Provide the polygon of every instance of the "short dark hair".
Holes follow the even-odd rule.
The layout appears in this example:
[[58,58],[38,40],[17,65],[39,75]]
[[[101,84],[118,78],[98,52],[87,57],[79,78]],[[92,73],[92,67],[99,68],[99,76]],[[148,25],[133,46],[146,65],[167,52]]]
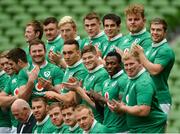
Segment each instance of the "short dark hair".
[[19,60],[24,61],[22,62],[27,63],[27,58],[26,53],[23,49],[19,48],[15,48],[13,49],[8,52],[6,57],[11,60],[15,62],[17,64]]
[[102,20],[103,24],[104,27],[104,24],[105,20],[109,19],[115,22],[118,27],[121,23],[121,19],[120,16],[117,15],[113,13],[108,13],[110,14],[106,14],[103,18]]
[[46,51],[45,43],[41,40],[39,39],[36,39],[32,40],[29,44],[29,52],[31,50],[31,46],[36,45],[42,44],[45,51]]
[[47,99],[44,97],[36,97],[32,99],[31,102],[36,102],[41,101],[45,104],[48,104]]
[[121,58],[122,59],[120,54],[115,51],[112,51],[108,53],[106,57],[106,58],[109,57],[114,56],[118,59],[118,63],[121,63],[122,62]]
[[64,45],[75,45],[76,46],[76,50],[79,50],[79,45],[78,41],[74,40],[75,39],[71,39],[66,41],[65,40]]
[[100,18],[98,14],[95,12],[91,12],[87,14],[83,19],[84,22],[87,18],[87,20],[97,19],[100,23]]
[[54,102],[50,104],[48,108],[48,111],[52,110],[53,108],[58,107],[60,108],[61,106],[59,102]]
[[65,103],[62,105],[61,106],[61,111],[68,108],[72,107],[74,111],[77,104],[73,102],[69,102],[71,103]]
[[166,32],[167,30],[167,24],[165,20],[161,18],[156,18],[152,19],[150,23],[150,28],[152,24],[162,24],[163,26],[164,31]]
[[81,55],[85,54],[83,53],[92,52],[93,54],[97,54],[96,48],[92,45],[91,44],[89,45],[84,46],[83,51],[82,49]]
[[57,25],[58,27],[58,20],[54,17],[50,17],[46,18],[43,22],[43,25],[47,26],[48,24],[53,23]]
[[25,26],[27,27],[28,26],[32,26],[34,29],[35,33],[39,32],[40,33],[38,37],[40,40],[42,38],[43,34],[43,27],[40,21],[36,20],[34,20],[30,22]]

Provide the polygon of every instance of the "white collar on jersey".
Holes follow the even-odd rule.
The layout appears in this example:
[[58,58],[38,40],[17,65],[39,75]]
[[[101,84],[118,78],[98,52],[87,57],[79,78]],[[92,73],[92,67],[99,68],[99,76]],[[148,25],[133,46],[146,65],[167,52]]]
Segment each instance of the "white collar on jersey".
[[114,41],[121,37],[122,37],[122,33],[119,33],[119,34],[109,40],[110,41]]
[[144,68],[140,71],[139,71],[137,75],[133,77],[127,77],[130,79],[136,79],[137,78],[147,70]]
[[75,39],[76,41],[80,40],[80,36],[76,36]]
[[0,75],[1,77],[4,73],[5,75],[5,71],[3,70],[1,72],[0,70]]
[[88,131],[83,131],[83,134],[88,134],[90,130],[94,128],[97,122],[94,118],[94,120],[93,123],[91,127]]
[[132,36],[135,36],[143,34],[145,31],[146,33],[146,28],[143,29],[137,33],[132,33],[130,32],[131,37]]
[[82,63],[82,62],[81,58],[80,60],[76,62],[76,63],[71,66],[68,66],[68,68],[74,68],[78,66],[78,65]]
[[42,125],[49,119],[49,115],[47,115],[43,120],[42,122],[38,122],[35,124],[39,126]]
[[69,127],[69,130],[72,131],[73,131],[77,128],[78,128],[79,125],[76,123],[76,125],[72,127]]
[[124,71],[123,70],[119,71],[119,72],[112,76],[112,78],[116,78],[122,74],[123,74]]
[[50,41],[47,40],[48,43],[53,43],[60,39],[61,37],[61,35],[58,35],[54,40]]
[[101,32],[95,36],[91,38],[91,37],[88,38],[92,39],[98,38],[104,35],[104,31]]
[[[46,59],[45,61],[46,62],[39,67],[42,68],[46,67],[48,63]],[[34,67],[37,65],[33,64],[32,63],[33,67]]]
[[92,70],[87,71],[90,73],[93,73],[104,67],[103,65],[100,65],[98,66]]
[[152,43],[152,47],[158,47],[167,42],[167,41],[168,40],[164,39],[158,43]]

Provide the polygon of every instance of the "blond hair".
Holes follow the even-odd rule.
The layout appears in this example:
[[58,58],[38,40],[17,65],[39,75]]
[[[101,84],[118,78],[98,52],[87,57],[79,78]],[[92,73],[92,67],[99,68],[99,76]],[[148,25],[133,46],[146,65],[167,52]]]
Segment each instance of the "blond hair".
[[144,12],[144,6],[140,4],[131,4],[133,5],[129,5],[125,10],[125,15],[128,16],[126,15],[136,14],[134,15],[140,14],[142,17],[143,19],[145,17]]
[[61,19],[58,24],[59,29],[62,25],[63,25],[67,23],[70,23],[75,30],[76,30],[76,24],[72,17],[70,16],[65,16],[62,18]]

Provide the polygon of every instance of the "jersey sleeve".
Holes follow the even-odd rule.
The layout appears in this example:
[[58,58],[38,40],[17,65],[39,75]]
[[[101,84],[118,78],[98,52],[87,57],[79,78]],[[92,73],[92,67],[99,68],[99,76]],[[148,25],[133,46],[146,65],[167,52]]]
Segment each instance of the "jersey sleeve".
[[64,74],[63,70],[58,67],[57,67],[55,68],[54,69],[54,76],[53,81],[55,86],[56,85],[62,83],[63,78]]
[[137,84],[136,86],[137,100],[137,105],[146,105],[151,106],[152,99],[154,94],[154,88],[152,84],[147,82],[148,81],[142,81],[141,84]]
[[20,71],[18,77],[18,87],[20,87],[24,85],[28,82],[28,77],[27,73],[24,69]]

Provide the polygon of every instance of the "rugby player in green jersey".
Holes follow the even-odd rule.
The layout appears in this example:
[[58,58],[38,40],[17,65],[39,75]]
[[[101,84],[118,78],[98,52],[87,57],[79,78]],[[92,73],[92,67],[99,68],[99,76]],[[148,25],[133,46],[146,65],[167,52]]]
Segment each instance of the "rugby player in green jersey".
[[84,46],[91,44],[98,47],[99,49],[101,48],[99,48],[101,43],[103,42],[101,41],[107,40],[107,37],[103,31],[101,31],[101,22],[100,18],[97,13],[93,12],[89,13],[85,16],[83,20],[84,22],[84,26],[86,33],[87,31],[88,37],[83,39],[81,44],[80,45],[80,49],[82,50]]
[[117,102],[116,100],[107,103],[110,109],[120,114],[125,113],[126,113],[126,119],[127,123],[130,133],[161,133],[165,132],[165,128],[167,119],[167,115],[162,111],[158,102],[156,88],[152,79],[148,73],[140,62],[139,56],[132,50],[128,51],[126,50],[123,56],[124,67],[128,76],[129,79],[121,102]]
[[[18,76],[21,69],[27,66],[28,62],[27,64],[26,54],[25,51],[20,48],[14,48],[7,53],[8,63],[11,67],[13,70],[11,75],[10,73],[10,79],[8,80],[6,85],[4,89],[0,94],[0,106],[9,108],[14,101],[15,100],[17,99],[19,92],[18,82],[19,82]],[[10,114],[12,126],[12,130],[11,131],[12,133],[17,131],[16,128],[18,123],[15,119],[11,112]]]
[[75,109],[75,118],[79,125],[82,130],[83,128],[83,133],[90,133],[88,134],[95,133],[110,133],[111,131],[105,126],[95,120],[93,113],[91,109],[92,108],[90,108],[85,105],[78,105]]
[[[87,76],[87,70],[82,62],[81,57],[79,46],[78,42],[75,40],[69,40],[64,43],[63,54],[66,64],[68,65],[65,71],[63,78],[63,82],[68,82],[69,80],[69,78],[74,77],[78,80],[82,82],[83,82],[85,77]],[[53,98],[54,98],[60,101],[70,102],[73,101],[78,101],[75,99],[78,99],[75,92],[66,90],[67,89],[63,89],[62,90],[60,85],[59,89],[61,89],[60,92],[58,93],[53,92],[49,91],[45,93],[47,95],[45,96],[52,99]]]
[[40,21],[36,20],[34,20],[26,24],[25,32],[24,34],[26,42],[28,45],[28,47],[27,45],[24,49],[26,53],[27,57],[27,60],[29,64],[32,64],[32,60],[30,54],[29,55],[29,44],[32,40],[37,39],[41,39],[43,35],[43,27]]
[[55,102],[51,104],[50,105],[48,108],[48,113],[50,117],[51,121],[56,127],[56,129],[54,133],[65,133],[65,131],[69,128],[64,124],[61,111],[61,106],[59,102]]
[[76,104],[72,103],[67,104],[69,103],[62,105],[61,107],[61,111],[64,122],[68,128],[69,129],[66,129],[65,133],[82,133],[82,130],[79,126],[75,118],[75,110]]
[[108,53],[109,52],[114,50],[116,46],[117,47],[119,46],[123,43],[124,39],[121,33],[120,32],[121,19],[118,15],[111,13],[109,13],[104,16],[102,20],[104,28],[104,31],[108,38],[108,40],[103,41],[100,46],[100,50],[102,54],[102,58],[106,58],[105,57]]
[[145,24],[146,20],[145,16],[144,9],[143,5],[137,4],[132,4],[134,5],[129,5],[125,10],[126,20],[126,24],[127,28],[130,33],[126,35],[123,43],[121,44],[119,44],[119,48],[122,48],[120,49],[125,50],[125,48],[129,48],[135,43],[139,44],[143,48],[146,53],[150,47],[152,42],[150,34],[147,30],[146,32]]
[[165,113],[168,113],[170,109],[171,103],[171,96],[169,91],[168,80],[169,75],[174,64],[175,59],[175,55],[172,49],[168,43],[166,39],[167,28],[167,24],[164,19],[158,18],[156,18],[151,21],[150,28],[151,35],[153,42],[151,45],[151,49],[145,54],[144,50],[138,45],[134,45],[134,51],[136,51],[140,56],[140,60],[143,65],[151,75],[152,78],[156,86],[157,90],[157,94],[160,105],[162,109]]
[[63,40],[60,36],[59,33],[58,24],[58,20],[54,17],[50,17],[46,18],[43,22],[43,27],[46,39],[47,39],[46,46],[45,44],[46,48],[46,57],[48,61],[51,61],[51,55],[52,51],[54,53],[62,53],[63,45],[64,41]]
[[[48,62],[47,61],[45,58],[46,51],[44,42],[40,40],[36,39],[36,40],[31,41],[30,46],[30,54],[32,58],[33,64],[23,69],[19,74],[19,97],[20,97],[28,101],[34,97],[39,96],[44,96],[44,92],[48,90],[57,90],[55,89],[57,85],[61,84],[64,73],[62,69],[61,69],[55,65]],[[51,83],[51,86],[47,86],[47,82]]]
[[56,128],[56,127],[57,126],[53,125],[47,112],[48,110],[48,105],[46,99],[42,97],[37,97],[33,99],[32,100],[32,108],[33,114],[37,122],[36,124],[33,128],[33,129],[32,133],[36,133],[34,134],[41,133],[50,133],[55,132]]

